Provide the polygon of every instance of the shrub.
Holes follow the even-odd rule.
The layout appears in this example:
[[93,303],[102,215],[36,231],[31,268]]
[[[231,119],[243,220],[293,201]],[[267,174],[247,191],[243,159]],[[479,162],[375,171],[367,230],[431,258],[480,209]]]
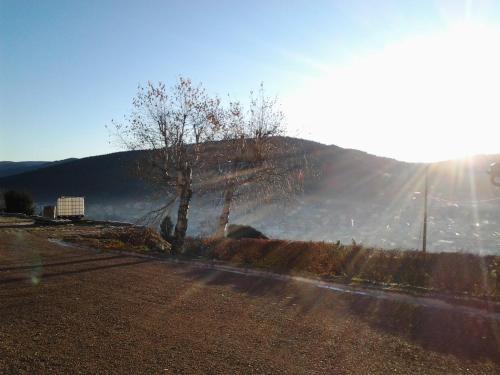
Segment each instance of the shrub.
[[20,192],[11,190],[4,193],[5,207],[5,212],[12,213],[20,213],[28,215],[33,215],[34,211],[33,200],[30,194],[24,192]]
[[223,239],[190,240],[188,255],[202,256],[242,266],[251,266],[283,273],[301,274],[340,279],[348,281],[388,284],[394,284],[404,288],[421,288],[431,291],[446,292],[500,299],[500,256],[485,256],[457,253],[424,253],[413,251],[375,249],[362,246],[356,243],[349,245],[334,243],[249,239],[237,240],[227,238]]
[[256,229],[250,226],[246,225],[228,225],[226,229],[226,237],[234,239],[250,238],[259,239],[267,239],[269,238]]
[[169,253],[171,249],[171,245],[167,242],[154,230],[150,228],[136,227],[128,227],[120,230],[110,231],[108,236],[118,240],[127,245],[138,248],[139,247],[144,247],[152,251],[155,251]]
[[171,250],[171,245],[161,237],[157,231],[151,228],[135,226],[126,226],[122,227],[110,227],[84,233],[78,232],[69,232],[63,236],[63,241],[73,242],[82,245],[101,249],[140,252],[138,253],[158,252],[170,254]]

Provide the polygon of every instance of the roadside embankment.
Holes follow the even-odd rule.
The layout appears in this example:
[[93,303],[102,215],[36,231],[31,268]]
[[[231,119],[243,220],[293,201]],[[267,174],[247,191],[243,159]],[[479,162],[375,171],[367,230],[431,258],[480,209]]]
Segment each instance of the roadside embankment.
[[[186,242],[182,258],[222,262],[233,266],[254,268],[278,273],[325,279],[343,283],[386,288],[420,294],[449,294],[454,296],[475,297],[484,300],[500,301],[500,256],[483,256],[466,253],[425,253],[403,250],[386,250],[367,247],[355,243],[348,245],[337,243],[252,239],[197,239],[189,238]],[[29,229],[42,235],[86,246],[108,250],[133,251],[144,253],[153,253],[169,256],[170,246],[155,230],[143,227],[103,224],[81,224],[51,227],[41,226]]]
[[202,257],[218,260],[239,266],[252,267],[269,270],[274,272],[309,275],[325,278],[333,278],[339,281],[378,284],[425,292],[443,292],[492,299],[500,299],[500,256],[482,256],[464,253],[423,253],[415,251],[395,250],[385,250],[366,247],[358,244],[345,245],[338,243],[310,242],[250,239],[234,240],[226,239],[222,240],[199,239],[187,241],[186,255]]

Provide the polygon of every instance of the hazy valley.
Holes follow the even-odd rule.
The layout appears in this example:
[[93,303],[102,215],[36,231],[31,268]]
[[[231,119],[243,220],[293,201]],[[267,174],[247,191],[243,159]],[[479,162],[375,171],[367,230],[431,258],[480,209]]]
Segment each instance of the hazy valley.
[[[242,197],[231,213],[230,223],[251,224],[273,238],[350,243],[353,239],[366,245],[387,248],[417,249],[421,247],[423,206],[422,194],[425,172],[425,164],[406,163],[353,150],[302,140],[296,140],[304,159],[318,170],[317,174],[304,183],[304,191],[286,202],[264,203]],[[52,204],[59,195],[86,196],[86,213],[90,218],[139,222],[147,212],[164,202],[150,187],[134,174],[134,169],[141,156],[141,151],[116,153],[68,161],[61,164],[42,166],[36,170],[0,178],[0,188],[12,188],[31,192],[38,206]],[[500,189],[491,185],[486,172],[490,163],[499,159],[497,154],[432,164],[429,170],[429,224],[428,241],[430,251],[458,251],[499,254],[500,249],[500,224],[498,218],[500,207]],[[215,223],[221,208],[221,193],[216,191],[194,196],[189,215],[190,224],[188,233],[193,236],[211,234],[215,229]]]

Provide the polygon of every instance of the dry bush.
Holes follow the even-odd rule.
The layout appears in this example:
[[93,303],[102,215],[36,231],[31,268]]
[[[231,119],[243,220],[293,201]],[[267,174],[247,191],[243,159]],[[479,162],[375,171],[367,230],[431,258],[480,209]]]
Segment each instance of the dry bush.
[[186,255],[203,256],[243,266],[251,266],[283,273],[299,273],[325,277],[341,278],[350,281],[358,281],[387,284],[395,284],[399,286],[471,295],[475,296],[500,298],[500,256],[483,256],[459,253],[438,253],[424,254],[416,251],[386,250],[367,248],[357,244],[345,245],[338,243],[309,242],[251,239],[234,240],[230,239],[217,240],[213,239],[191,239],[187,245]]
[[154,251],[157,252],[170,253],[171,245],[161,237],[159,233],[150,228],[144,227],[136,227],[131,226],[119,228],[106,228],[102,230],[88,233],[80,233],[78,236],[72,235],[62,237],[65,241],[74,242],[82,245],[109,250],[126,250],[144,252]]
[[144,227],[125,227],[118,230],[110,230],[103,233],[103,237],[120,241],[124,244],[136,248],[141,248],[152,251],[166,252],[169,253],[171,248],[170,244],[162,238],[158,232],[150,228]]

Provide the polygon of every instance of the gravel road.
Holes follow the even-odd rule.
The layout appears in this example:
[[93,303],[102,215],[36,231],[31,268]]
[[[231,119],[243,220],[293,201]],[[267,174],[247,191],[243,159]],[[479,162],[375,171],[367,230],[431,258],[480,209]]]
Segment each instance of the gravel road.
[[247,374],[251,373],[334,374],[500,374],[500,324],[494,317],[475,315],[463,309],[442,308],[356,293],[345,293],[292,279],[276,279],[258,275],[246,275],[179,264],[172,264],[126,254],[93,251],[62,246],[23,228],[0,228],[0,373],[100,373]]

